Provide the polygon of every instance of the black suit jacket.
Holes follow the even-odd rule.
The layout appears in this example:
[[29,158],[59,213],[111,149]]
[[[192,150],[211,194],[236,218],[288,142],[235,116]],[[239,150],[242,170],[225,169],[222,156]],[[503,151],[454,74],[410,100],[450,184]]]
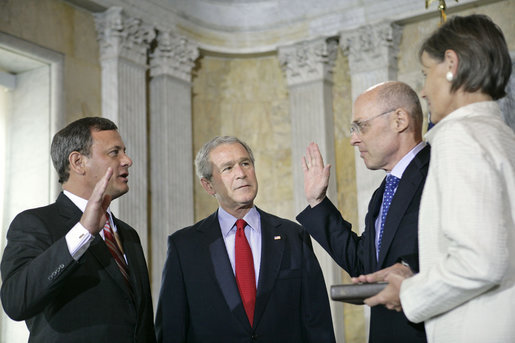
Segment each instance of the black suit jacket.
[[[339,211],[327,198],[320,204],[313,208],[308,207],[298,215],[297,219],[331,256],[334,260],[352,276],[371,273],[395,264],[402,259],[409,263],[414,272],[418,272],[418,217],[420,201],[428,170],[430,155],[430,148],[428,144],[415,157],[410,163],[403,174],[389,209],[384,228],[381,249],[377,260],[376,256],[375,237],[376,233],[375,222],[380,210],[385,186],[385,179],[374,193],[370,201],[365,221],[365,229],[361,237],[351,230],[351,224],[343,219]],[[409,322],[403,313],[388,310],[383,306],[376,306],[371,309],[370,342],[391,342],[399,343],[426,342],[423,324],[414,324]]]
[[225,343],[240,342],[288,343],[313,342],[320,343],[335,342],[327,293],[321,270],[312,249],[310,238],[297,224],[258,210],[261,217],[262,241],[261,261],[253,328],[249,323],[244,310],[219,224],[217,212],[192,226],[179,231],[168,238],[168,256],[164,269],[156,320],[157,342],[221,342]]
[[1,298],[6,313],[14,320],[25,320],[30,332],[29,342],[96,342],[112,343],[117,342],[155,342],[153,323],[153,313],[147,267],[139,238],[135,230],[120,220],[114,219],[128,262],[131,288],[131,292],[102,238],[97,234],[89,247],[79,261],[75,261],[69,253],[65,239],[66,234],[80,219],[83,213],[62,192],[55,203],[48,206],[25,211],[18,215],[12,222],[7,235],[8,242],[4,252],[1,264],[2,281]]

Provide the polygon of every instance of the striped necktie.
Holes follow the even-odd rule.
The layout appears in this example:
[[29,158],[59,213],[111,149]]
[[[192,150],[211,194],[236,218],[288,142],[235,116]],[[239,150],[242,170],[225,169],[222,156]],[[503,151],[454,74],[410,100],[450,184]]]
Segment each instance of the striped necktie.
[[130,289],[130,287],[128,271],[128,267],[122,252],[115,238],[115,235],[111,226],[108,214],[106,212],[106,221],[104,227],[104,232],[105,242],[109,250],[128,285]]

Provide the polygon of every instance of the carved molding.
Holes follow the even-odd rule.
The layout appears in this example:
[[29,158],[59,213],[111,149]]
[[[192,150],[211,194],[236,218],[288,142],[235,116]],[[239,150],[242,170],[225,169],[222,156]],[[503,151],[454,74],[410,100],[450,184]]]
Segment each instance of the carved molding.
[[355,30],[343,32],[340,37],[340,45],[344,54],[349,57],[349,64],[352,73],[374,70],[380,68],[392,68],[397,69],[397,61],[399,50],[399,46],[402,34],[402,27],[394,23],[388,22],[385,22],[374,25],[369,25],[363,26]]
[[147,59],[147,51],[156,34],[153,26],[144,24],[141,19],[126,16],[121,7],[112,7],[102,13],[94,14],[95,21],[100,49],[100,59],[102,60],[121,57],[142,65],[146,65]]
[[190,41],[186,37],[167,31],[159,31],[157,38],[157,47],[151,55],[150,66],[150,72],[152,77],[165,74],[173,76],[187,82],[191,82],[191,71],[194,66],[194,62],[199,55],[199,49],[198,45]]
[[325,80],[329,82],[332,78],[332,74],[338,50],[338,41],[334,38],[322,38],[310,41],[305,41],[291,46],[279,47],[279,61],[282,69],[286,75],[288,85],[291,86],[308,82]]

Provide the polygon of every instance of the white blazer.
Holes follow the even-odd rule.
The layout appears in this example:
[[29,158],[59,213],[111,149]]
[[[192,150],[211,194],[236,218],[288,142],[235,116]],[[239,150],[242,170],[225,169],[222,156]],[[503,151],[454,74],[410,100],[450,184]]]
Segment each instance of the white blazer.
[[515,342],[515,134],[502,120],[498,105],[492,101],[471,104],[458,109],[443,119],[428,132],[425,137],[431,146],[431,161],[420,207],[419,228],[420,273],[402,283],[400,296],[403,309],[408,319],[414,322],[424,321],[429,342],[465,342],[498,343]]

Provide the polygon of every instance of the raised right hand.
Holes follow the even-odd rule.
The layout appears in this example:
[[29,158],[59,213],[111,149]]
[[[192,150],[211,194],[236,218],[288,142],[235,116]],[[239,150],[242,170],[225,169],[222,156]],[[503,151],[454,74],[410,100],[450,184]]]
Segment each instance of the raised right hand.
[[93,235],[97,234],[104,226],[106,219],[105,215],[111,201],[111,196],[105,193],[109,181],[113,173],[112,168],[108,168],[105,174],[97,183],[89,199],[84,212],[81,218],[80,223]]
[[314,207],[320,203],[325,198],[330,176],[330,169],[331,165],[324,165],[323,159],[318,146],[316,143],[312,142],[307,146],[306,153],[302,160],[302,165],[304,173],[304,189],[306,198],[311,207]]

